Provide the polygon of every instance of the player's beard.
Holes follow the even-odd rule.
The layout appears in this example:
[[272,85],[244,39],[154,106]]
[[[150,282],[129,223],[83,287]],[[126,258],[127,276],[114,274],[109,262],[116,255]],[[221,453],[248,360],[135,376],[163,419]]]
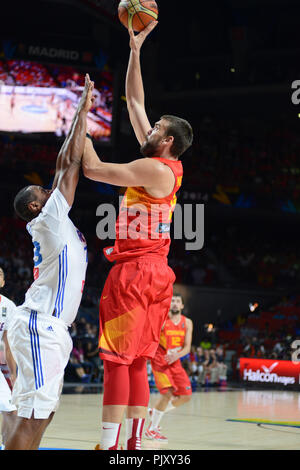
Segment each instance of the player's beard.
[[149,158],[154,156],[159,153],[157,151],[159,147],[158,141],[151,141],[148,139],[141,145],[140,150],[141,154],[145,157]]
[[181,311],[179,310],[171,310],[171,314],[173,315],[177,315],[181,313]]

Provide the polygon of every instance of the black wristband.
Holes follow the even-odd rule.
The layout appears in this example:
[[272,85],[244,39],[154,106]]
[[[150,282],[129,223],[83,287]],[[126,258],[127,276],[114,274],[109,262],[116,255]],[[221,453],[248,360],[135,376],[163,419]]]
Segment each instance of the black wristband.
[[90,134],[88,133],[86,133],[86,137],[90,139],[91,141],[92,139],[92,138]]

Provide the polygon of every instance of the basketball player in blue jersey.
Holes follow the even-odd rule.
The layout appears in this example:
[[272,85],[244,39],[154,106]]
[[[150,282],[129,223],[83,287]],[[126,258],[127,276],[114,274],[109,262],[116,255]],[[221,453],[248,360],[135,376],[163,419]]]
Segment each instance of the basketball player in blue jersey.
[[58,407],[63,382],[64,370],[68,362],[72,348],[72,341],[67,329],[75,319],[81,300],[87,265],[87,247],[84,237],[73,224],[68,215],[74,200],[86,137],[87,114],[93,104],[93,90],[94,84],[86,74],[85,86],[69,132],[57,158],[56,171],[52,189],[46,190],[38,186],[30,186],[21,190],[15,198],[14,205],[16,213],[27,222],[27,229],[31,236],[34,248],[34,281],[26,294],[24,303],[16,309],[8,328],[7,336],[11,351],[18,367],[18,372],[12,395],[12,402],[17,408],[16,426],[6,442],[5,450],[37,450],[43,434]]

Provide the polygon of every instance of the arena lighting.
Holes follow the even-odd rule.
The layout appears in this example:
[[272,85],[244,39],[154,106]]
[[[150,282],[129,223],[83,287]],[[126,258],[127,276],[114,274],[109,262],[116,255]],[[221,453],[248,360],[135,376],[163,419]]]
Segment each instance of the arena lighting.
[[230,70],[230,72],[235,73],[236,69],[233,67],[231,67]]
[[211,323],[207,324],[205,324],[205,326],[207,333],[212,333],[215,329],[213,324]]
[[259,304],[256,302],[255,303],[251,304],[253,303],[249,303],[249,308],[251,312],[255,311]]

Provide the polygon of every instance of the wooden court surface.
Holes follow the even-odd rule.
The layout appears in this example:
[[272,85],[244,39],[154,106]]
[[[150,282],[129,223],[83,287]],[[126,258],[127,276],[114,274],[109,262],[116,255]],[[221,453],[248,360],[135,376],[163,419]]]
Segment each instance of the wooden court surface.
[[[195,392],[190,402],[165,414],[161,423],[163,434],[169,438],[168,446],[143,439],[142,449],[181,450],[296,450],[300,448],[300,394],[295,392],[275,391],[230,390],[222,392],[214,390],[206,392]],[[102,405],[102,395],[98,393],[68,394],[62,394],[60,406],[41,442],[41,448],[52,449],[66,449],[93,450],[95,445],[99,443]],[[268,424],[227,421],[231,419],[245,420],[250,419],[272,422]],[[150,406],[154,404],[158,395],[153,393],[150,398]],[[120,445],[124,444],[124,425],[120,437]],[[277,424],[273,423],[287,423],[287,425]]]

